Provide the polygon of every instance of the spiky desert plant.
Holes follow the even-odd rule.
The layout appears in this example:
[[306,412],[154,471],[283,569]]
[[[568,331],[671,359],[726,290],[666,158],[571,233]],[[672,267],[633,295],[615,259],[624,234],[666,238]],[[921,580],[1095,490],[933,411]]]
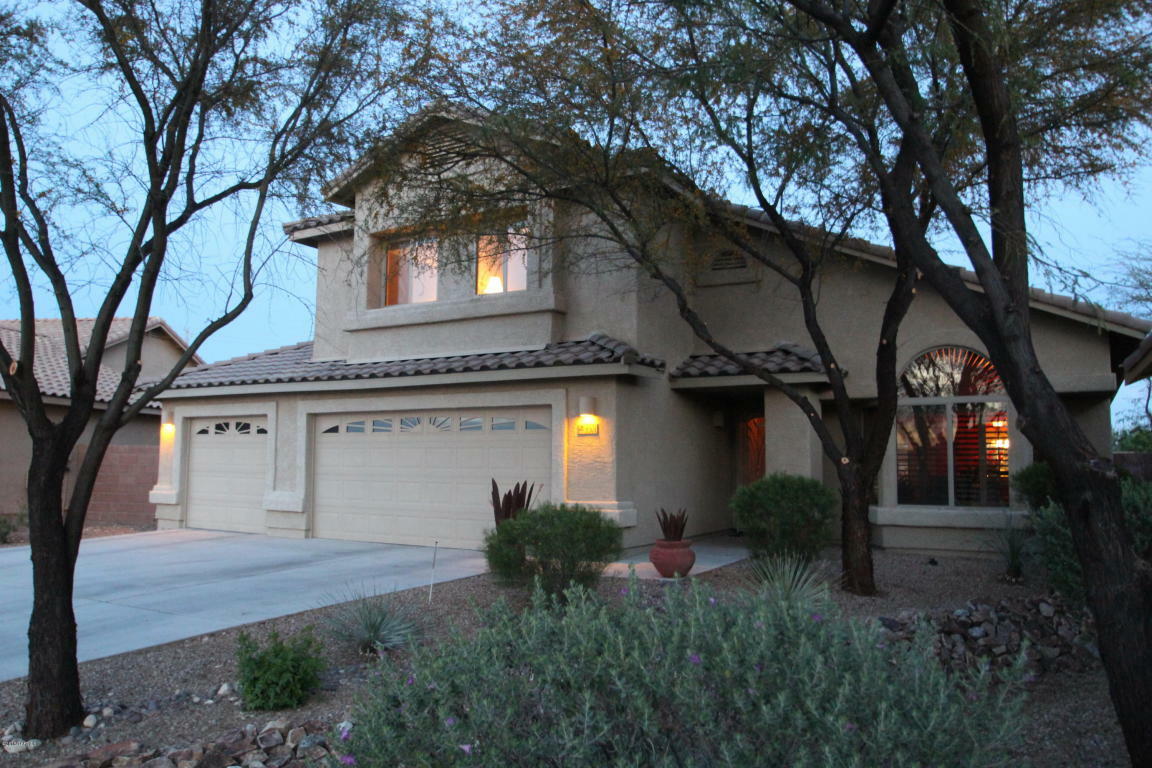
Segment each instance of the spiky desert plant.
[[349,587],[337,596],[339,603],[325,618],[324,622],[330,634],[338,640],[354,645],[359,652],[368,655],[379,655],[386,651],[402,649],[417,641],[420,635],[420,626],[411,609],[398,603],[390,594],[378,594],[364,586]]
[[530,484],[526,481],[516,483],[513,488],[507,491],[501,496],[497,483],[492,478],[491,501],[494,513],[495,523],[498,526],[506,520],[513,518],[520,512],[530,507],[534,490],[534,484]]
[[663,507],[656,514],[662,533],[663,540],[672,541],[681,541],[683,537],[688,515],[687,510],[683,508],[674,513],[667,512]]
[[793,603],[799,602],[819,603],[827,600],[829,595],[826,581],[821,578],[808,560],[799,555],[787,552],[782,554],[751,559],[753,578],[763,592],[782,601]]

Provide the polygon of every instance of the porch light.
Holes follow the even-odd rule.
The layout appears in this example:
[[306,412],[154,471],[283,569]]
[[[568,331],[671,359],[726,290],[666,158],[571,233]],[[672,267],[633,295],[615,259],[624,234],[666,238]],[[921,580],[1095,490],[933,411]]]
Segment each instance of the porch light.
[[501,277],[497,275],[492,275],[487,278],[483,293],[486,294],[504,293],[504,288],[503,281]]
[[175,433],[175,424],[169,422],[169,423],[162,423],[160,432],[163,439],[171,439]]
[[599,433],[599,418],[596,412],[597,408],[596,398],[589,396],[583,396],[578,399],[578,416],[576,424],[577,432],[577,436],[597,436]]

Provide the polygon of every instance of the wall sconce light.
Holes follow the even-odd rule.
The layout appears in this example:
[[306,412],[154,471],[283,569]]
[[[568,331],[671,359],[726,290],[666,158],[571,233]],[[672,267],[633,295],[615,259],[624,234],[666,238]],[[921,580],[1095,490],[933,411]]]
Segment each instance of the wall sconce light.
[[589,396],[581,396],[578,400],[578,416],[576,424],[577,436],[599,436],[599,418],[596,412],[596,398]]
[[160,432],[163,439],[171,439],[175,433],[175,424],[169,422],[169,423],[162,423]]

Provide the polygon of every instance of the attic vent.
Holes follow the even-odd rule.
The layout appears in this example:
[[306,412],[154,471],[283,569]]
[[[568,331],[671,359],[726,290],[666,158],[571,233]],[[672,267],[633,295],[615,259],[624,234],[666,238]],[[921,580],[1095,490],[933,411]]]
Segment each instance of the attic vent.
[[743,269],[747,267],[748,263],[745,256],[733,250],[725,250],[716,255],[713,259],[711,265],[711,270],[716,271],[723,271]]

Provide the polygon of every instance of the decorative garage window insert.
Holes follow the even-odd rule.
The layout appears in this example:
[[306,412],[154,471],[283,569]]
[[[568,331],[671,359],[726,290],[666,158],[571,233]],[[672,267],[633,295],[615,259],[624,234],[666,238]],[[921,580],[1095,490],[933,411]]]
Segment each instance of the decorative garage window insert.
[[206,425],[195,430],[195,435],[241,435],[248,436],[253,434],[262,435],[267,435],[267,429],[262,426],[258,426],[253,430],[252,421],[242,420],[237,421],[230,421],[216,422],[210,427]]
[[461,417],[459,421],[459,431],[483,431],[483,417]]
[[989,360],[979,353],[959,347],[942,347],[925,353],[912,362],[900,377],[901,399],[896,422],[897,494],[899,504],[995,507],[1009,505],[1010,414],[1002,381]]
[[491,422],[491,431],[511,431],[516,429],[516,419],[507,417],[492,417]]
[[392,433],[393,424],[392,419],[388,418],[386,419],[372,419],[372,433]]
[[530,420],[526,420],[524,426],[525,430],[550,430],[550,427],[548,425],[535,421]]
[[349,433],[365,433],[365,421],[359,419],[358,421],[350,422],[345,426],[345,431]]
[[423,420],[419,417],[402,417],[400,420],[400,432],[404,433],[417,431]]
[[429,426],[435,431],[443,432],[452,430],[452,418],[445,416],[433,416],[428,419]]

